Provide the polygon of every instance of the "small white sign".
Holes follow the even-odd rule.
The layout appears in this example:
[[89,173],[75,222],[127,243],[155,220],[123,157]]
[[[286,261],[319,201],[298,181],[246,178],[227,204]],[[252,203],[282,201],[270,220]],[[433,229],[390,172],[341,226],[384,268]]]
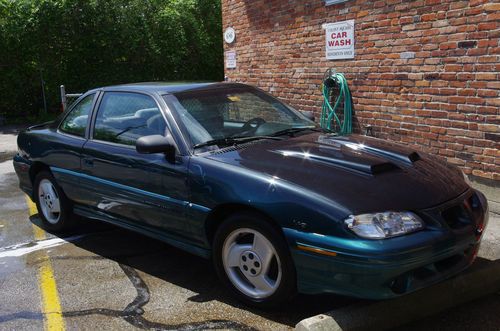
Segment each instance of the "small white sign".
[[226,55],[226,68],[231,69],[237,68],[236,67],[236,52],[234,51],[227,51],[225,55]]
[[341,59],[350,59],[354,58],[355,53],[354,46],[355,39],[354,26],[354,20],[345,21],[334,23],[326,24],[322,25],[325,30],[326,36],[326,58],[330,60]]
[[224,35],[224,40],[229,44],[233,43],[235,39],[235,30],[231,27],[229,27],[225,30]]

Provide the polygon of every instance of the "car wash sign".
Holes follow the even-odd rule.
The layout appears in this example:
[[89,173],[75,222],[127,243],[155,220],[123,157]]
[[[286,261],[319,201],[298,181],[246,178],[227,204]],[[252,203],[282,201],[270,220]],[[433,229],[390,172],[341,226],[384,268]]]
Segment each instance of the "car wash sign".
[[350,59],[354,58],[355,53],[354,46],[355,39],[354,26],[354,20],[345,21],[334,23],[324,24],[323,27],[326,33],[326,58],[330,60],[341,59]]

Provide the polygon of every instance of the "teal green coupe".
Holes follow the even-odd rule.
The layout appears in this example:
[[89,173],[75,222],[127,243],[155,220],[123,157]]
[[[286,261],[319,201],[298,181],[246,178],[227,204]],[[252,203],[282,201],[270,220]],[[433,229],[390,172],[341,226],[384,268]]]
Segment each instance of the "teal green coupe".
[[22,189],[35,201],[42,221],[49,231],[61,231],[73,225],[76,219],[89,218],[111,223],[143,234],[212,260],[222,283],[236,296],[248,304],[263,306],[275,305],[290,299],[297,292],[313,294],[327,292],[372,299],[390,298],[411,292],[457,274],[474,262],[488,217],[488,207],[484,196],[469,186],[467,179],[460,170],[430,155],[378,139],[355,134],[344,136],[319,128],[312,119],[312,114],[299,112],[257,88],[238,83],[169,84],[150,83],[115,86],[90,90],[54,122],[34,126],[20,133],[14,164]]

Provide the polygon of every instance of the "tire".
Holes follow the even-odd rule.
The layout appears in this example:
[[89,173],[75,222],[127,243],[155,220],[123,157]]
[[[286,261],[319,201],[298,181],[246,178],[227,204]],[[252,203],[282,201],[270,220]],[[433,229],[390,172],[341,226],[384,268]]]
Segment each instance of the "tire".
[[288,246],[282,234],[260,215],[252,213],[240,213],[229,217],[218,228],[215,235],[213,245],[213,262],[217,273],[223,284],[230,289],[235,297],[246,304],[260,308],[273,308],[284,302],[288,301],[296,294],[296,273]]
[[70,201],[66,196],[50,172],[46,171],[41,171],[35,176],[33,196],[37,207],[39,217],[41,218],[44,228],[50,231],[58,232],[70,229],[75,223],[72,211],[72,205]]

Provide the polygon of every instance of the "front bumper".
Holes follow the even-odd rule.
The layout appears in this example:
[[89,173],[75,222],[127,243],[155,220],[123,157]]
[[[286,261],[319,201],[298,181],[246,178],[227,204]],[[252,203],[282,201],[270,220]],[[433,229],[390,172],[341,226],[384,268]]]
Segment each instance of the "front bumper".
[[[314,294],[327,292],[370,299],[379,299],[395,297],[420,289],[455,275],[472,264],[478,252],[482,235],[488,221],[488,211],[486,199],[481,193],[471,190],[456,199],[435,208],[423,211],[428,223],[426,229],[409,235],[382,240],[364,240],[360,238],[341,238],[303,232],[291,229],[283,229],[290,245],[297,272],[298,290],[302,293]],[[445,221],[441,214],[451,219],[448,211],[465,202],[474,200],[475,204],[470,222],[459,225]],[[322,254],[321,250],[329,254]]]

